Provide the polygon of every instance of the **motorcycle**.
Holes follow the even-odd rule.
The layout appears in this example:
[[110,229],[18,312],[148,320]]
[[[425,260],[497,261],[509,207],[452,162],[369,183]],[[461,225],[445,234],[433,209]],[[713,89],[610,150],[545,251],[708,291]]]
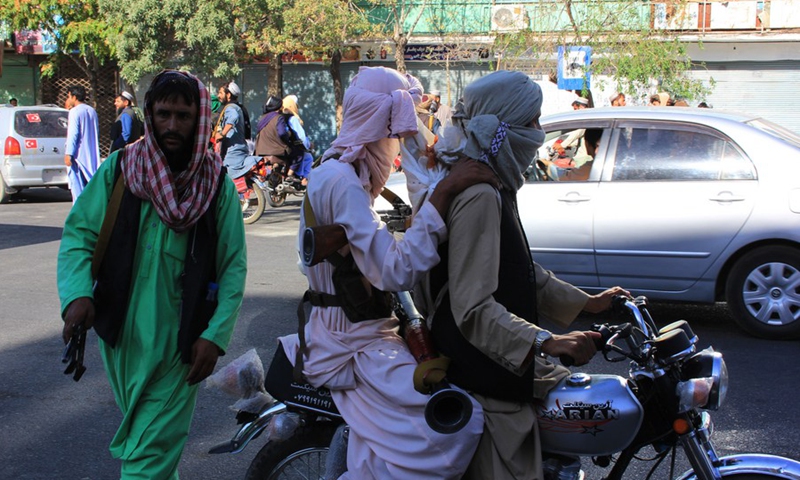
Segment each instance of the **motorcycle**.
[[[639,451],[649,445],[657,451],[650,474],[672,453],[673,461],[669,478],[674,478],[674,456],[677,449],[684,450],[691,468],[679,476],[678,480],[737,480],[800,479],[800,462],[781,457],[761,454],[741,454],[719,457],[711,441],[713,426],[710,413],[722,405],[728,389],[728,374],[722,354],[710,347],[698,352],[698,339],[686,321],[679,321],[658,329],[649,312],[646,297],[614,299],[614,311],[627,317],[627,323],[593,325],[602,338],[597,348],[608,362],[631,361],[628,377],[600,374],[573,373],[562,380],[537,407],[545,480],[578,480],[584,478],[580,457],[591,457],[595,464],[604,468],[615,462],[605,480],[620,480]],[[239,453],[263,433],[267,441],[250,464],[246,479],[325,478],[329,449],[342,448],[341,441],[331,443],[337,430],[346,438],[347,427],[332,400],[329,390],[293,381],[291,364],[280,346],[266,376],[266,389],[276,399],[256,414],[238,415],[241,427],[231,440],[211,449],[210,453]],[[437,408],[430,407],[425,420],[453,426],[467,413],[452,403],[443,403]],[[561,358],[562,363],[571,364],[570,358]]]
[[262,159],[250,170],[243,176],[234,179],[239,194],[244,224],[252,224],[259,220],[265,210],[267,186],[267,178],[269,171],[266,161]]
[[272,164],[271,170],[267,176],[266,191],[266,198],[269,205],[275,208],[280,207],[284,204],[288,195],[295,195],[301,197],[305,196],[306,188],[298,177],[288,175],[289,166],[282,162],[277,162]]

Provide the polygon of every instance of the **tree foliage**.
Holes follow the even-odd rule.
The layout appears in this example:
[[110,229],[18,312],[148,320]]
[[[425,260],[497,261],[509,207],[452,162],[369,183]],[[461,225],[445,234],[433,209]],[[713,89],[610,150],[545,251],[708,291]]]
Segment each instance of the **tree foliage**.
[[494,48],[499,59],[498,68],[516,69],[525,64],[535,70],[552,70],[555,64],[554,55],[559,46],[587,46],[592,48],[592,62],[590,68],[592,74],[605,74],[613,78],[619,91],[631,94],[646,90],[656,81],[660,84],[660,89],[670,92],[673,97],[694,98],[706,94],[709,87],[684,75],[694,65],[687,54],[685,46],[679,39],[676,31],[667,31],[655,27],[651,18],[652,13],[650,4],[634,0],[619,0],[615,1],[591,0],[576,2],[569,0],[558,0],[547,4],[539,4],[538,9],[530,13],[534,19],[530,28],[517,32],[496,35]]
[[175,67],[220,78],[229,78],[239,73],[238,59],[236,53],[237,36],[235,32],[235,21],[230,2],[222,0],[127,0],[122,6],[118,0],[98,0],[103,14],[114,24],[119,25],[118,33],[112,37],[123,78],[131,82],[136,82],[145,75],[155,73],[167,67]]
[[46,75],[53,72],[53,68],[58,59],[67,56],[79,66],[89,79],[91,94],[96,93],[97,83],[97,72],[101,66],[115,55],[115,45],[108,39],[116,34],[117,28],[114,24],[106,21],[99,12],[99,3],[95,0],[76,2],[66,2],[62,0],[0,0],[0,20],[4,21],[13,31],[28,30],[42,30],[52,33],[56,42],[56,51],[42,66],[42,73]]
[[396,68],[401,73],[406,73],[405,50],[428,6],[428,0],[396,0],[390,1],[378,0],[370,15],[373,22],[382,27],[383,33],[389,37],[394,43],[394,56]]
[[378,30],[369,22],[364,11],[354,3],[348,0],[295,0],[292,6],[284,14],[284,20],[287,25],[300,25],[304,27],[291,30],[286,36],[287,51],[301,50],[321,59],[328,63],[334,90],[337,130],[341,125],[344,88],[342,84],[340,65],[344,50],[348,44],[359,38],[370,37]]

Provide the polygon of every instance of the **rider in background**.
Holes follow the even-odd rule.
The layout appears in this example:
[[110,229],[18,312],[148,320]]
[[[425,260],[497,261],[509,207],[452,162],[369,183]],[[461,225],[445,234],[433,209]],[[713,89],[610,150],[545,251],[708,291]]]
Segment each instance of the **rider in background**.
[[[428,427],[423,415],[429,396],[416,392],[412,381],[417,363],[398,331],[399,322],[385,302],[366,313],[351,304],[343,291],[335,287],[348,270],[325,261],[304,269],[309,281],[310,316],[304,330],[305,346],[297,334],[280,338],[288,358],[296,364],[302,360],[302,373],[312,386],[329,388],[334,402],[350,428],[347,450],[347,472],[340,479],[459,479],[467,467],[483,430],[481,407],[473,401],[474,413],[465,427],[455,434],[439,434]],[[417,80],[384,67],[361,67],[345,93],[343,121],[339,135],[323,156],[321,165],[312,170],[303,210],[310,208],[314,213],[300,215],[300,238],[312,215],[318,225],[340,225],[345,229],[349,245],[340,250],[343,266],[354,265],[357,283],[365,281],[375,287],[368,303],[385,298],[385,292],[409,290],[425,272],[438,263],[437,245],[448,237],[443,217],[453,196],[475,182],[494,181],[490,168],[473,161],[458,162],[417,214],[413,225],[400,241],[394,238],[373,208],[374,199],[381,193],[401,144],[398,139],[418,134],[413,96],[422,95]]]
[[237,103],[241,90],[237,83],[232,82],[219,88],[219,97],[224,106],[217,124],[215,138],[217,143],[221,145],[219,152],[228,173],[233,180],[244,175],[259,161],[260,157],[250,155],[246,141],[247,136],[246,129],[245,113]]
[[308,177],[313,161],[313,157],[310,152],[311,146],[311,141],[307,136],[303,127],[303,122],[299,114],[297,95],[287,95],[282,102],[282,111],[292,115],[289,121],[289,125],[295,132],[302,141],[306,151],[300,161],[290,166],[288,173],[289,176],[295,175],[300,179],[303,186],[306,186],[308,182]]

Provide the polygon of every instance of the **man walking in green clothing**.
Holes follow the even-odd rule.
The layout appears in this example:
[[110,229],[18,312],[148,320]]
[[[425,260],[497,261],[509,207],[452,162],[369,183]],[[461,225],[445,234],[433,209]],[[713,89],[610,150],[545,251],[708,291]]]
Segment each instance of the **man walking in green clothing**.
[[[211,129],[209,93],[200,81],[188,73],[168,69],[155,77],[145,97],[145,138],[114,153],[104,162],[67,216],[58,258],[58,285],[64,321],[63,338],[67,343],[78,325],[96,330],[104,365],[123,420],[109,447],[113,456],[122,460],[121,479],[176,479],[179,460],[187,438],[197,394],[197,384],[210,374],[228,345],[242,301],[246,272],[245,236],[238,198],[233,182],[222,171],[221,159],[206,148]],[[107,238],[99,234],[108,210],[113,225]],[[107,245],[96,272],[91,269],[95,250],[103,252],[102,243]],[[122,196],[112,195],[118,183]],[[109,204],[119,203],[116,214]]]

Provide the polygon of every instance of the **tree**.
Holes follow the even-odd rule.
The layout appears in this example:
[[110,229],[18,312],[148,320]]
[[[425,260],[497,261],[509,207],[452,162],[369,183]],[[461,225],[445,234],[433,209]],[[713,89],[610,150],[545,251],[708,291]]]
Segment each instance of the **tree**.
[[348,0],[295,0],[293,7],[285,12],[284,21],[288,24],[305,26],[295,35],[291,35],[288,41],[290,50],[298,49],[307,52],[313,52],[329,64],[329,71],[333,84],[336,109],[336,127],[338,132],[342,121],[344,88],[341,78],[341,61],[346,44],[357,38],[367,37],[373,35],[374,30],[363,10]]
[[[288,49],[287,45],[288,41],[283,29],[287,24],[285,17],[287,10],[291,8],[293,2],[289,0],[242,0],[238,2],[232,2],[231,5],[235,5],[235,12],[237,20],[237,29],[244,47],[246,57],[253,59],[264,59],[269,63],[268,76],[268,94],[283,98],[283,85],[282,56]],[[305,28],[314,24],[306,20],[306,24],[301,24]]]
[[84,72],[90,83],[90,97],[92,104],[96,106],[99,67],[115,55],[115,45],[108,39],[116,34],[117,27],[100,16],[98,1],[94,0],[73,3],[59,0],[0,0],[0,17],[13,31],[28,30],[41,30],[52,33],[56,43],[56,51],[42,66],[42,73],[46,75],[53,72],[53,67],[60,58],[67,57],[71,60]]
[[389,34],[395,46],[394,51],[394,57],[397,70],[402,73],[406,73],[405,55],[406,47],[426,9],[428,0],[397,0],[389,2],[378,1],[370,13],[374,23],[378,25],[385,25],[385,33]]
[[219,78],[229,78],[238,74],[240,70],[236,53],[235,19],[229,2],[222,0],[127,0],[122,9],[118,0],[98,0],[103,14],[119,27],[118,32],[112,39],[116,50],[122,77],[131,82],[136,82],[145,75],[155,73],[167,67],[175,67]]
[[[660,29],[652,19],[654,11],[651,5],[634,0],[621,0],[614,2],[592,0],[577,4],[570,0],[558,0],[553,2],[536,4],[526,15],[535,20],[529,23],[530,27],[517,32],[501,33],[496,36],[494,46],[498,61],[498,68],[515,69],[527,68],[539,72],[553,69],[555,63],[553,57],[558,47],[587,46],[592,48],[592,61],[590,69],[593,74],[605,74],[614,78],[618,90],[631,94],[647,89],[656,79],[663,89],[678,97],[693,98],[707,93],[708,87],[697,80],[687,78],[684,73],[694,66],[686,52],[685,46],[677,37],[679,30]],[[676,5],[686,0],[677,0]]]

